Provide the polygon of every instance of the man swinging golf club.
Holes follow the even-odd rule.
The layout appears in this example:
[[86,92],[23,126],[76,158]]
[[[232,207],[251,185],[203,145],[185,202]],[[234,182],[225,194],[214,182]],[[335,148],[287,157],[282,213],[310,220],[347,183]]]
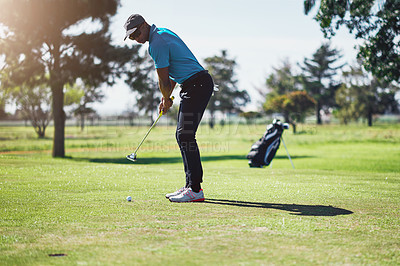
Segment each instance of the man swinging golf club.
[[165,113],[169,110],[173,103],[170,97],[176,84],[180,84],[181,89],[180,94],[181,100],[178,115],[178,119],[176,133],[176,139],[181,151],[186,177],[186,182],[185,186],[172,193],[165,195],[172,202],[187,202],[204,201],[204,193],[201,187],[203,172],[198,145],[195,138],[197,129],[213,91],[214,84],[212,78],[209,74],[199,63],[195,57],[183,41],[173,32],[168,29],[162,28],[158,28],[153,24],[151,27],[140,14],[134,14],[129,17],[124,26],[126,33],[124,40],[128,38],[142,44],[149,42],[148,52],[154,61],[158,76],[159,88],[163,96],[159,106],[159,111]]

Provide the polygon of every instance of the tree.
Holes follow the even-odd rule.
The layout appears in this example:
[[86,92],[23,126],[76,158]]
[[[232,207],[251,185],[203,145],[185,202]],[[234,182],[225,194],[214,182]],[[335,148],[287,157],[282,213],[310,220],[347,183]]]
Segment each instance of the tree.
[[5,110],[5,106],[6,104],[5,99],[3,99],[0,95],[0,119],[3,119],[7,117],[7,114]]
[[[266,80],[267,93],[265,93],[265,101],[263,104],[263,109],[269,113],[278,112],[278,110],[274,111],[273,107],[279,107],[280,111],[283,104],[281,101],[283,101],[285,97],[281,97],[293,91],[297,90],[297,78],[293,73],[292,66],[289,61],[290,60],[285,59],[280,66],[273,68],[273,72],[270,74]],[[284,112],[283,115],[287,123],[289,122],[289,118],[288,114]]]
[[6,105],[9,100],[10,96],[8,95],[10,94],[8,90],[4,89],[1,83],[1,72],[0,75],[0,119],[3,119],[7,117],[7,114],[5,110]]
[[247,91],[237,89],[237,80],[234,79],[235,73],[236,61],[227,57],[227,50],[222,50],[220,56],[207,57],[205,60],[206,67],[212,76],[215,84],[219,87],[210,100],[207,108],[211,115],[210,126],[213,127],[214,123],[214,116],[216,111],[227,112],[239,112],[241,107],[245,105],[250,101],[250,97]]
[[245,118],[246,122],[246,124],[250,124],[254,122],[257,118],[261,118],[262,114],[261,116],[260,112],[249,111],[247,112],[243,112],[239,114],[239,116]]
[[306,91],[293,91],[283,95],[277,95],[269,99],[264,105],[264,110],[268,113],[276,112],[280,112],[284,115],[285,121],[291,124],[293,129],[293,133],[296,133],[296,122],[304,122],[307,112],[315,106],[315,100],[308,95]]
[[145,57],[137,57],[135,62],[135,67],[134,72],[130,73],[129,77],[126,82],[130,87],[134,91],[138,92],[136,99],[138,108],[148,114],[151,120],[152,125],[154,121],[153,116],[154,112],[157,112],[158,108],[157,108],[161,100],[161,92],[159,91],[158,82],[155,76],[155,68],[154,63],[150,56],[146,53]]
[[327,38],[334,36],[337,30],[344,25],[347,27],[350,33],[354,33],[356,39],[360,39],[365,40],[364,44],[359,47],[359,57],[364,59],[364,67],[375,76],[388,82],[395,81],[400,83],[400,44],[399,40],[400,28],[400,1],[396,0],[323,0],[318,1],[314,0],[304,0],[304,11],[306,15],[319,3],[318,10],[315,19],[320,25],[321,29]]
[[344,65],[334,66],[337,62],[342,57],[336,49],[330,48],[330,43],[325,43],[313,54],[311,59],[305,58],[302,68],[303,72],[301,78],[305,89],[316,102],[316,114],[317,124],[322,124],[321,114],[321,110],[326,109],[335,105],[334,98],[335,91],[339,88],[334,79],[337,74],[337,71],[343,67]]
[[51,120],[51,93],[50,88],[43,85],[34,88],[20,87],[15,89],[13,94],[16,101],[16,105],[21,112],[23,118],[30,121],[33,127],[39,138],[44,138],[46,129],[48,125]]
[[[64,84],[73,83],[79,78],[86,84],[92,86],[98,86],[103,83],[111,85],[129,69],[125,66],[136,54],[127,47],[120,47],[111,45],[111,37],[109,32],[110,18],[115,14],[120,0],[28,0],[22,1],[0,0],[0,24],[5,28],[4,33],[0,37],[0,55],[4,56],[5,65],[3,71],[8,72],[7,84],[14,86],[25,86],[32,88],[37,86],[31,77],[43,77],[36,82],[43,84],[48,84],[52,92],[52,106],[54,121],[53,157],[65,157],[65,129],[64,94]],[[81,22],[92,23],[91,27],[79,27]],[[42,79],[49,74],[49,80]]]
[[380,114],[386,112],[398,112],[397,102],[395,99],[395,94],[399,88],[385,82],[375,77],[371,77],[363,68],[361,59],[356,66],[351,66],[349,71],[343,73],[344,82],[337,92],[335,97],[339,107],[336,113],[342,123],[346,124],[352,120],[356,120],[360,118],[367,118],[369,126],[372,126],[373,121],[372,120],[374,114]]
[[358,86],[349,86],[345,84],[341,84],[343,85],[337,90],[335,98],[339,107],[334,113],[339,119],[341,123],[346,124],[353,120],[357,120],[361,115],[361,110],[359,109],[360,105],[358,101],[358,97],[362,91],[362,87]]
[[267,94],[271,96],[283,95],[293,91],[298,90],[299,84],[296,76],[293,72],[292,66],[289,60],[285,59],[280,67],[273,67],[274,72],[269,75],[266,81],[266,85],[270,92]]
[[89,107],[90,104],[96,102],[101,102],[104,97],[104,95],[100,88],[86,85],[79,85],[75,84],[74,86],[67,86],[65,98],[65,105],[76,105],[73,111],[75,116],[79,117],[81,130],[82,131],[84,130],[85,122],[85,117],[91,114],[95,114],[97,112],[93,108]]
[[304,121],[306,113],[315,106],[315,101],[304,91],[300,91],[302,85],[297,74],[292,73],[294,72],[291,63],[285,59],[280,67],[273,68],[274,71],[268,77],[266,81],[268,92],[266,96],[266,100],[262,108],[268,113],[280,112],[284,116],[285,122],[292,124],[293,132],[296,133],[296,123]]
[[2,95],[3,103],[13,103],[17,106],[17,111],[24,120],[30,122],[39,138],[44,138],[46,129],[52,117],[51,102],[51,92],[49,87],[44,84],[48,76],[43,77],[41,76],[32,76],[19,86],[14,85],[10,80],[10,73],[3,69],[3,70],[0,74],[0,95]]

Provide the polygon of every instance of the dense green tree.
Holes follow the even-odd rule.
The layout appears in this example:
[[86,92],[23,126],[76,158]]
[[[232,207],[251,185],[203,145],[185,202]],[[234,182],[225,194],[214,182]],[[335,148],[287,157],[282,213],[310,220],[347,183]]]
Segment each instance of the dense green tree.
[[[119,0],[26,0],[22,1],[6,0],[0,0],[0,24],[5,31],[0,35],[0,54],[4,59],[5,65],[2,71],[6,72],[7,79],[2,81],[2,87],[19,86],[34,88],[39,85],[46,84],[52,89],[52,108],[54,120],[53,157],[65,157],[64,141],[65,137],[64,84],[73,83],[79,78],[87,85],[95,87],[103,83],[111,85],[129,69],[127,65],[137,54],[131,49],[127,47],[119,47],[111,45],[111,35],[109,31],[110,19],[116,12],[119,5]],[[50,79],[44,79],[47,74]]]
[[268,91],[268,95],[272,97],[274,96],[287,94],[288,93],[299,89],[299,83],[296,76],[293,72],[293,68],[288,59],[282,61],[282,65],[278,67],[273,67],[273,72],[268,77],[266,81],[266,86]]
[[357,120],[361,115],[360,104],[358,98],[362,93],[363,87],[352,85],[354,86],[349,86],[343,83],[336,93],[335,99],[338,104],[338,109],[334,111],[334,115],[339,119],[342,124],[347,124],[351,121]]
[[308,95],[306,91],[293,91],[282,95],[276,95],[270,98],[264,105],[264,110],[268,113],[278,112],[282,113],[286,122],[291,124],[293,129],[293,133],[296,133],[296,124],[299,122],[304,122],[306,116],[308,112],[314,108],[315,104],[315,100]]
[[[293,72],[293,68],[289,60],[286,59],[282,61],[280,66],[273,68],[273,72],[267,77],[266,82],[266,93],[259,93],[265,96],[265,101],[263,104],[263,110],[269,110],[269,112],[273,112],[273,110],[267,106],[271,101],[275,103],[280,96],[285,95],[291,92],[299,89],[299,84],[298,80]],[[289,117],[285,116],[286,122],[289,122]]]
[[138,95],[136,97],[137,107],[139,111],[144,111],[145,114],[149,115],[151,121],[151,125],[154,121],[153,118],[154,112],[157,112],[159,103],[160,103],[162,94],[161,93],[158,86],[158,82],[155,75],[155,68],[154,63],[150,56],[146,53],[145,57],[140,57],[136,58],[134,70],[130,73],[129,77],[126,82],[130,87],[132,91],[138,92]]
[[266,81],[266,85],[268,92],[266,96],[266,100],[262,108],[268,113],[273,113],[280,112],[284,117],[285,122],[290,123],[292,126],[294,134],[296,131],[296,123],[303,122],[308,111],[315,106],[315,102],[305,91],[301,91],[302,85],[298,76],[294,72],[292,65],[288,60],[283,60],[281,66],[274,68],[272,73],[268,77]]
[[354,34],[356,39],[366,40],[360,47],[358,56],[364,59],[364,65],[367,70],[372,72],[374,76],[389,82],[393,81],[400,82],[400,41],[399,37],[400,31],[400,0],[395,0],[304,0],[304,6],[305,14],[309,14],[316,5],[318,10],[315,17],[326,37],[331,38],[341,26],[345,26]]
[[236,61],[233,59],[229,59],[226,50],[222,50],[220,55],[206,58],[205,61],[206,68],[212,76],[215,84],[216,84],[218,89],[211,98],[207,108],[211,115],[210,126],[214,126],[214,116],[216,111],[227,112],[240,112],[240,109],[250,101],[250,97],[247,91],[238,89],[237,86],[237,81],[235,78],[235,73]]
[[350,70],[343,73],[343,83],[339,90],[336,93],[336,101],[339,107],[336,114],[342,123],[346,124],[351,121],[361,118],[366,118],[369,126],[372,126],[374,114],[381,114],[387,112],[398,112],[398,107],[397,102],[395,99],[395,94],[400,88],[393,86],[393,84],[385,82],[374,77],[371,78],[369,74],[363,69],[361,60],[358,65],[350,67]]
[[303,71],[300,78],[306,91],[316,102],[315,108],[317,124],[322,124],[321,114],[321,110],[327,109],[335,105],[334,99],[335,92],[339,87],[338,82],[334,81],[339,69],[343,68],[343,65],[338,65],[338,61],[342,57],[337,49],[331,48],[329,43],[325,43],[314,53],[311,59],[305,58],[301,68]]

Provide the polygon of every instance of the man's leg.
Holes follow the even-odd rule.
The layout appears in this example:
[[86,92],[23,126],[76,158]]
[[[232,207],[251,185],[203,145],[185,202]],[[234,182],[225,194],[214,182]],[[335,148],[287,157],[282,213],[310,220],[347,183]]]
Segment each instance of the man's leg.
[[200,158],[200,154],[196,139],[196,132],[212,93],[213,89],[213,83],[211,78],[209,75],[205,75],[197,80],[191,87],[185,89],[185,91],[181,93],[181,102],[178,117],[178,121],[176,133],[176,138],[181,151],[186,175],[186,186],[191,187],[194,192],[200,191],[203,174],[203,171]]

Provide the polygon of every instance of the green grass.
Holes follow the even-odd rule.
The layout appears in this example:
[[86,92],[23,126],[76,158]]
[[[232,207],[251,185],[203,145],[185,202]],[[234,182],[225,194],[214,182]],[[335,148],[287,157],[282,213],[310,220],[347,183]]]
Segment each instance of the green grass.
[[[50,157],[51,139],[37,140],[29,127],[0,127],[0,206],[0,265],[138,265],[178,265],[341,264],[375,264],[399,265],[400,258],[400,125],[379,125],[371,128],[353,125],[347,127],[332,125],[320,127],[309,125],[299,127],[300,135],[285,131],[284,138],[296,168],[293,170],[282,145],[271,167],[260,169],[250,169],[245,158],[252,143],[263,134],[265,127],[254,125],[228,125],[211,130],[205,125],[199,129],[198,140],[201,147],[205,174],[203,186],[207,200],[203,203],[173,204],[163,197],[183,185],[184,177],[180,154],[174,139],[174,127],[156,127],[141,148],[136,163],[131,163],[124,158],[141,140],[148,128],[110,127],[89,127],[82,134],[77,128],[68,127],[66,133],[67,159],[55,159]],[[50,257],[49,254],[67,254],[62,257]],[[133,202],[126,202],[127,195],[133,196]],[[50,127],[48,136],[53,135]]]

